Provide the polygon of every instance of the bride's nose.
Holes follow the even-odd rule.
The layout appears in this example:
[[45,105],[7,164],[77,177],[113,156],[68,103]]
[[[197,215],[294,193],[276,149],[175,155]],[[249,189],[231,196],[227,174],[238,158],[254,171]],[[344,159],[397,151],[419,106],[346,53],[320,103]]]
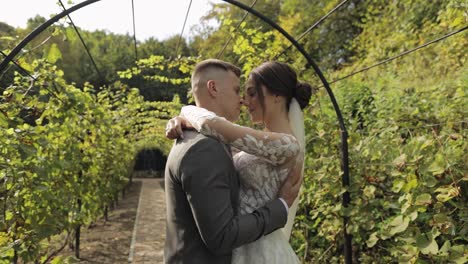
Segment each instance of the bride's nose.
[[248,100],[246,100],[245,96],[242,96],[241,101],[242,105],[246,106],[247,108],[248,106]]

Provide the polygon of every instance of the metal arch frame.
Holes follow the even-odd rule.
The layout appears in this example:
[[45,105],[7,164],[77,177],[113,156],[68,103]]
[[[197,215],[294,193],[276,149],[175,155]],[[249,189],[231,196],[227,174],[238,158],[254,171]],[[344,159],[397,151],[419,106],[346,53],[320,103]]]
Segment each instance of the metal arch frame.
[[[257,11],[239,2],[232,0],[222,0],[243,9],[261,19],[279,32],[291,42],[300,52],[308,62],[306,66],[308,69],[311,65],[322,82],[331,100],[334,107],[341,131],[341,154],[343,175],[342,178],[342,184],[345,188],[349,186],[349,160],[347,138],[348,140],[348,135],[340,109],[327,80],[318,66],[311,57],[305,50],[293,37],[277,24]],[[351,237],[347,232],[348,217],[344,217],[343,220],[344,235],[345,239],[344,248],[344,252],[345,264],[352,264],[352,252]],[[342,200],[343,207],[347,207],[350,201],[350,196],[347,190],[343,193]]]
[[[284,29],[264,15],[244,4],[234,0],[223,0],[223,1],[238,7],[254,15],[262,20],[279,32],[290,41],[293,46],[302,54],[307,61],[307,69],[311,66],[319,77],[331,100],[338,120],[341,131],[341,165],[343,173],[342,178],[342,184],[345,188],[349,186],[349,160],[347,139],[348,141],[348,135],[340,109],[328,82],[319,67],[311,57],[299,43],[288,33]],[[88,0],[71,7],[56,15],[35,29],[20,42],[7,56],[0,64],[0,73],[3,72],[9,63],[26,45],[38,35],[54,23],[73,12],[101,0]],[[352,254],[351,237],[347,232],[348,217],[343,217],[345,243],[344,244],[344,253],[345,263],[350,264],[352,263]],[[344,207],[347,207],[350,201],[350,196],[348,191],[344,191],[342,199],[342,203]]]
[[9,63],[28,43],[50,26],[57,21],[62,18],[77,10],[96,2],[101,0],[88,0],[67,9],[56,15],[39,26],[35,29],[22,40],[7,56],[0,64],[0,74],[4,70]]

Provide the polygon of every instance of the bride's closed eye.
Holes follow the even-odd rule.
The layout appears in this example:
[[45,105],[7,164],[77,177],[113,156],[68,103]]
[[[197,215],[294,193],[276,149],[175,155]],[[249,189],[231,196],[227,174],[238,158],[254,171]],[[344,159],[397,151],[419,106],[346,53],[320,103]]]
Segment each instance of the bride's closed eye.
[[248,88],[246,93],[248,97],[252,98],[252,97],[256,96],[257,93],[255,89],[254,88],[250,88],[250,87]]

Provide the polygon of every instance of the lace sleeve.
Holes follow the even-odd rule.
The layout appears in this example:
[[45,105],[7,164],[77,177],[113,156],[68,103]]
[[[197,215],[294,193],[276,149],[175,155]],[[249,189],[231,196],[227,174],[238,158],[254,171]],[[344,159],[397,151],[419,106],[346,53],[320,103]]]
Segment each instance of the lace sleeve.
[[196,130],[205,135],[214,137],[238,149],[253,155],[261,157],[274,165],[281,165],[296,157],[300,151],[300,147],[298,142],[294,136],[287,134],[261,131],[231,123],[224,118],[218,116],[214,113],[202,108],[194,106],[186,106],[182,108],[181,115],[187,119],[194,127]]

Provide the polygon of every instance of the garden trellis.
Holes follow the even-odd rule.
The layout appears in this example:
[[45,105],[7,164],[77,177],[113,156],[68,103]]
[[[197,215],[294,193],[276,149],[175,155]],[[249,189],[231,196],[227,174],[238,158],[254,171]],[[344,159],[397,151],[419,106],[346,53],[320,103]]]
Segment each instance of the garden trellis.
[[[312,25],[308,30],[296,38],[293,37],[277,24],[254,9],[256,1],[249,7],[237,1],[226,0],[226,2],[236,6],[246,11],[246,14],[238,26],[244,21],[249,13],[259,18],[283,35],[292,44],[282,52],[278,54],[275,58],[282,55],[293,46],[303,55],[307,62],[306,68],[312,67],[321,81],[329,96],[335,110],[340,129],[341,141],[340,147],[341,151],[341,163],[343,174],[342,183],[345,188],[349,186],[349,172],[348,149],[348,135],[340,109],[331,89],[330,84],[349,77],[357,73],[361,73],[395,59],[406,55],[414,51],[458,33],[464,31],[467,27],[462,28],[430,42],[377,63],[346,76],[329,82],[325,77],[319,67],[311,57],[299,43],[299,40],[305,37],[312,29],[316,27],[323,21],[347,2],[346,0],[342,2],[334,8],[325,16]],[[0,73],[5,70],[8,64],[13,61],[17,66],[21,68],[23,73],[27,71],[14,62],[13,60],[18,53],[33,39],[41,32],[60,19],[81,8],[99,1],[100,0],[89,0],[76,5],[68,9],[64,9],[64,11],[50,19],[36,29],[11,51],[0,64]],[[345,238],[344,247],[344,254],[346,263],[351,263],[352,250],[351,247],[351,239],[346,230],[348,220],[344,216],[344,234]],[[175,59],[177,57],[179,43],[185,28],[185,22],[189,13],[191,4],[189,6],[186,13],[184,24],[181,31],[176,49]],[[349,193],[345,191],[342,198],[343,207],[347,207],[350,201]],[[135,58],[138,58],[136,39],[135,20],[133,16],[134,39],[135,49]],[[99,70],[87,48],[83,39],[79,37],[83,44],[99,75]],[[224,50],[231,40],[230,38],[218,54],[218,57],[222,56]],[[70,20],[78,35],[80,34],[69,16]],[[134,16],[133,7],[133,0],[132,3],[132,11]]]

